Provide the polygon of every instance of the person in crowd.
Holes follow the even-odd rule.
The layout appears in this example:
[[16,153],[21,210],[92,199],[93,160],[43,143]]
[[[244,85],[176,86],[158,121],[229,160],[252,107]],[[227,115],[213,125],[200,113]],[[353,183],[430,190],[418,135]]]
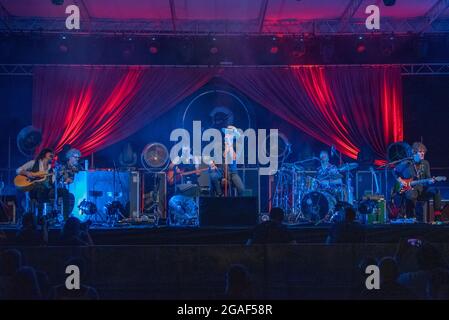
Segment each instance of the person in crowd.
[[[443,282],[440,283],[442,287],[436,288],[437,284],[433,281],[440,276],[444,278],[445,272],[448,272],[448,268],[440,251],[433,244],[417,239],[408,239],[405,246],[403,246],[404,250],[409,250],[414,247],[416,259],[416,269],[409,272],[403,272],[399,278],[399,283],[412,290],[419,299],[427,299],[431,297],[429,291],[429,285],[433,285],[434,290],[433,294],[437,296],[437,292],[441,292],[445,290],[444,287]],[[404,255],[404,252],[397,255],[400,257]]]
[[14,276],[18,270],[22,267],[22,256],[21,252],[15,249],[9,249],[1,253],[0,258],[0,300],[8,299],[12,289],[13,281]]
[[225,298],[232,300],[245,300],[253,298],[253,288],[251,278],[249,273],[246,267],[240,264],[231,265],[226,274],[226,279]]
[[340,243],[361,243],[365,241],[365,234],[363,226],[356,221],[356,211],[351,207],[346,207],[344,210],[344,220],[340,222],[333,224],[329,231],[326,241],[327,244]]
[[70,246],[89,246],[94,244],[91,238],[89,233],[87,224],[81,224],[80,220],[75,217],[68,218],[61,231],[59,242],[61,245]]
[[270,212],[270,219],[257,225],[253,230],[251,238],[247,241],[247,245],[256,244],[261,244],[286,243],[295,244],[296,242],[294,237],[292,233],[283,223],[284,217],[284,210],[278,207],[273,207]]
[[48,222],[49,221],[45,220],[42,227],[42,230],[38,230],[36,223],[35,218],[31,212],[26,212],[22,217],[22,223],[20,228],[16,235],[16,240],[18,245],[35,246],[44,245],[48,243]]
[[9,299],[14,300],[41,300],[42,296],[38,280],[35,269],[29,266],[22,266],[16,273],[13,277],[13,282],[10,294]]

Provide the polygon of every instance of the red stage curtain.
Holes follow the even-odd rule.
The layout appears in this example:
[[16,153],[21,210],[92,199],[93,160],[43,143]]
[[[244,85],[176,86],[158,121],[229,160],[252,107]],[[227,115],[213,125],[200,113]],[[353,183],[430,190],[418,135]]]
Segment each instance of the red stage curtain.
[[319,66],[294,66],[287,68],[257,68],[227,69],[222,76],[244,94],[277,115],[311,136],[328,145],[335,145],[336,149],[352,158],[356,158],[361,146],[367,145],[372,148],[378,159],[384,159],[388,144],[403,140],[402,105],[402,94],[400,68],[395,66],[374,66],[370,67],[350,66],[331,66],[327,67]]
[[355,158],[361,146],[366,145],[371,147],[379,159],[384,159],[388,144],[403,139],[401,78],[399,66],[371,66],[367,67],[353,66],[297,66],[282,68],[231,67],[222,69],[208,68],[143,67],[101,67],[59,66],[36,68],[34,72],[33,125],[43,130],[43,141],[41,145],[53,147],[58,151],[66,144],[70,144],[86,155],[124,139],[161,115],[194,92],[215,76],[221,76],[244,94],[294,126],[327,145],[333,145],[345,155]]
[[34,70],[33,115],[33,125],[42,130],[44,136],[40,147],[53,147],[58,152],[64,144],[69,144],[86,155],[115,143],[131,135],[164,113],[208,82],[215,73],[214,69],[202,68],[115,67],[102,67],[59,66],[55,67],[39,67]]

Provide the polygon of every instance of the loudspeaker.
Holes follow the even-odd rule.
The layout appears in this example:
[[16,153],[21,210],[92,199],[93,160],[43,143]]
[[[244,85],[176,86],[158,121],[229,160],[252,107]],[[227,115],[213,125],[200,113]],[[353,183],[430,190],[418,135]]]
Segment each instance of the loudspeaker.
[[199,197],[199,226],[253,226],[257,224],[258,220],[258,202],[257,197]]

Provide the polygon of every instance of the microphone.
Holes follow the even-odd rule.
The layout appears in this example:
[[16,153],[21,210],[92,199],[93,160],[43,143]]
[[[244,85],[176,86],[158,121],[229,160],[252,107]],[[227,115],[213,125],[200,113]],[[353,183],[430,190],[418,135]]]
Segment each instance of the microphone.
[[332,145],[331,148],[331,157],[334,157],[336,153],[336,150],[334,145]]

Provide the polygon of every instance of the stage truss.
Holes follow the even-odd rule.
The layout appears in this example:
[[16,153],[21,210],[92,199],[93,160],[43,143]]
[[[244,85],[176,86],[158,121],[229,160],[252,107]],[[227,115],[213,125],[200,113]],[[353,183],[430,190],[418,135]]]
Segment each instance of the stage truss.
[[[389,64],[389,66],[400,66],[402,76],[433,75],[449,75],[449,63],[426,63],[422,64]],[[32,76],[34,67],[41,66],[66,66],[68,65],[56,64],[0,64],[0,75]],[[233,65],[231,66],[219,66],[223,68],[252,68],[250,67],[259,68],[281,68],[290,67],[287,65]],[[142,67],[155,67],[159,68],[168,67],[178,67],[199,68],[212,67],[216,68],[218,66],[198,65],[142,65]],[[367,64],[365,65],[322,65],[325,66],[376,66],[376,64]],[[110,67],[128,67],[125,65],[106,65]],[[86,65],[77,65],[73,64],[69,66],[88,66]]]

